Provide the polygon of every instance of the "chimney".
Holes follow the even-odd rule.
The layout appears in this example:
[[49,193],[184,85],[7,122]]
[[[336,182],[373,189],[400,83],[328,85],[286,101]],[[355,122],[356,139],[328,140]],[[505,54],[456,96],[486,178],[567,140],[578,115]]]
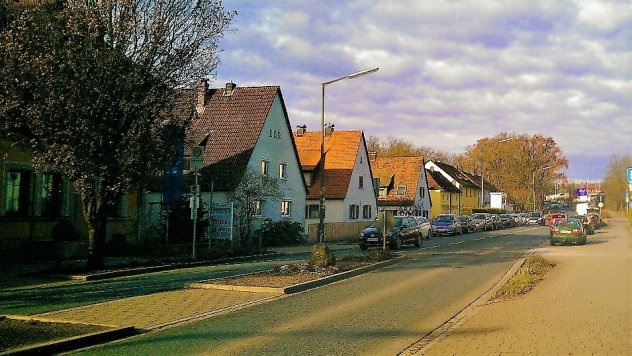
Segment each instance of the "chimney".
[[331,136],[334,131],[335,125],[331,123],[330,123],[325,126],[325,136]]
[[201,114],[204,110],[205,105],[207,98],[209,86],[208,81],[206,78],[202,78],[204,79],[201,79],[197,87],[197,100],[196,111]]
[[305,125],[299,125],[298,124],[296,133],[297,137],[303,137],[306,131],[307,126]]
[[373,151],[369,152],[369,157],[370,161],[375,161],[377,158],[377,153],[376,151]]
[[224,91],[223,96],[232,96],[235,89],[236,88],[236,84],[231,81],[227,83],[226,83]]

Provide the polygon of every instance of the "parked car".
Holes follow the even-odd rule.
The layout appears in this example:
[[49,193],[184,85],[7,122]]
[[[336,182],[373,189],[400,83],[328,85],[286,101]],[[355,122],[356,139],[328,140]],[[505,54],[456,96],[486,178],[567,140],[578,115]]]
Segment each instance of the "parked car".
[[515,225],[515,223],[511,215],[507,214],[500,214],[499,217],[501,223],[501,227],[503,228],[507,228],[514,227]]
[[491,215],[493,228],[494,230],[501,229],[502,227],[502,223],[498,214],[489,214]]
[[544,225],[544,219],[541,213],[539,212],[530,212],[528,215],[526,224],[529,225]]
[[464,233],[469,233],[474,232],[478,229],[477,228],[474,221],[471,216],[465,215],[461,215],[457,217],[460,224],[461,230]]
[[586,235],[580,220],[576,219],[562,218],[557,218],[551,226],[550,233],[550,245],[554,245],[558,243],[566,244],[569,243],[581,244],[582,245],[586,243]]
[[462,233],[461,226],[458,221],[457,215],[453,214],[440,214],[433,220],[432,225],[432,231],[433,235],[456,235]]
[[474,213],[473,215],[472,213],[472,218],[476,227],[477,230],[481,231],[485,231],[493,229],[492,219],[490,214],[486,213]]
[[422,239],[430,239],[432,236],[432,232],[431,225],[427,218],[419,216],[418,215],[415,219],[418,225],[418,228],[421,235]]
[[600,217],[596,214],[589,214],[588,216],[591,226],[592,224],[593,230],[594,230],[598,229],[602,227],[603,227],[603,222]]
[[567,217],[568,216],[564,213],[558,212],[554,213],[551,213],[549,219],[545,222],[547,223],[545,224],[550,226],[554,224],[557,219],[566,219]]
[[[396,216],[393,227],[387,230],[386,235],[386,243],[390,249],[398,249],[405,244],[413,244],[417,247],[421,246],[421,236],[417,222],[413,216]],[[360,232],[359,246],[362,250],[366,250],[368,247],[375,246],[383,247],[383,226],[381,222],[375,222]]]
[[589,217],[585,215],[576,215],[569,218],[574,219],[575,219],[579,220],[582,224],[583,227],[586,234],[586,235],[590,235],[595,234],[594,227],[591,223]]

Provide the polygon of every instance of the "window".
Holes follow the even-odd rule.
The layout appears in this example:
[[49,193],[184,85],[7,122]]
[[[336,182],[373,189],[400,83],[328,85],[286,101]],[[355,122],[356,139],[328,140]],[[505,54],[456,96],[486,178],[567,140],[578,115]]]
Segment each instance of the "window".
[[363,219],[371,219],[372,217],[372,209],[371,205],[364,205],[363,208]]
[[386,197],[387,195],[387,188],[380,188],[379,191],[379,197]]
[[287,164],[285,163],[280,163],[279,168],[279,178],[282,179],[287,179]]
[[127,194],[121,194],[121,195],[116,203],[115,210],[115,217],[118,218],[124,218],[128,217],[128,198]]
[[319,219],[319,205],[317,204],[310,204],[306,205],[306,211],[305,218],[308,219]]
[[364,188],[363,179],[364,181],[363,177],[364,178],[363,176],[359,176],[359,186],[358,184],[359,189],[363,189]]
[[420,197],[423,197],[421,198],[425,197],[425,189],[424,187],[420,187],[419,189],[420,195]]
[[269,161],[264,159],[264,160],[261,161],[261,173],[264,175],[268,175],[269,171]]
[[291,201],[282,201],[281,204],[281,216],[284,217],[289,217],[291,213]]
[[6,194],[4,199],[5,213],[9,216],[26,216],[29,214],[30,202],[30,195],[32,172],[25,170],[8,170],[5,182],[5,188]]
[[255,211],[254,215],[257,216],[262,216],[262,211],[263,203],[265,203],[261,200],[257,200],[255,204]]
[[397,188],[396,195],[401,196],[405,195],[406,193],[406,186],[398,186]]
[[359,217],[359,205],[357,205],[353,204],[349,206],[349,219],[358,219]]

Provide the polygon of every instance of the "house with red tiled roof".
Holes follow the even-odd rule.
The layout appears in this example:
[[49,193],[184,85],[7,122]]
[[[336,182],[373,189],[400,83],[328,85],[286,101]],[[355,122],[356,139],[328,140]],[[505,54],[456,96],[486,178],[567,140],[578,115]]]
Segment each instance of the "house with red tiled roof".
[[441,214],[460,214],[461,202],[460,204],[461,191],[438,171],[426,169],[426,174],[428,182],[428,186],[432,203],[431,216],[429,217],[433,218]]
[[306,225],[319,223],[319,203],[321,184],[324,184],[325,210],[325,223],[356,223],[364,227],[376,218],[377,203],[370,164],[364,135],[362,131],[336,131],[332,125],[325,129],[324,145],[325,149],[324,176],[319,173],[322,164],[320,151],[322,132],[318,131],[307,132],[305,126],[300,126],[294,134],[296,144],[304,177],[308,188],[307,201],[305,211]]
[[479,207],[480,197],[480,186],[472,180],[472,178],[460,170],[458,168],[443,162],[437,161],[428,161],[425,166],[428,170],[440,173],[461,191],[460,202],[460,208],[462,213],[464,208],[467,211]]
[[194,92],[196,113],[186,134],[186,139],[192,146],[203,146],[203,161],[199,180],[203,200],[214,204],[227,203],[229,194],[235,190],[247,169],[277,178],[282,198],[257,203],[257,220],[254,227],[268,218],[276,221],[283,219],[304,223],[304,209],[307,190],[300,167],[298,155],[282,93],[279,86],[265,86],[239,87],[233,83],[227,83],[224,88],[209,89],[207,81],[202,81]]
[[379,157],[375,156],[371,160],[371,164],[373,172],[373,178],[379,182],[378,203],[379,209],[394,211],[395,215],[404,215],[423,216],[429,219],[432,206],[426,174],[424,167],[425,162],[422,156]]

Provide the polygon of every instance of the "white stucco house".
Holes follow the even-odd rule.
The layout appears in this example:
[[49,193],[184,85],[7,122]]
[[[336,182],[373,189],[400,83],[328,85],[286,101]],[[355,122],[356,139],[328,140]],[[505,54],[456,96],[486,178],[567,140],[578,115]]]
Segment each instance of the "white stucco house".
[[380,210],[385,210],[392,211],[396,215],[408,215],[430,217],[432,205],[423,157],[417,156],[379,157],[376,156],[371,159],[374,180],[379,181],[378,205]]
[[[277,221],[284,219],[304,223],[304,210],[307,191],[301,170],[299,159],[282,93],[279,86],[239,87],[233,83],[227,83],[224,88],[210,89],[205,80],[191,93],[195,98],[195,115],[186,134],[186,141],[192,146],[204,146],[203,163],[200,172],[199,182],[203,202],[212,201],[213,205],[228,202],[228,194],[236,189],[247,169],[277,178],[282,195],[281,199],[262,201],[257,206],[256,228],[266,219]],[[155,193],[149,200],[160,200],[160,193]],[[192,172],[187,172],[185,163],[185,176]],[[188,192],[184,186],[183,192]]]
[[[362,131],[336,131],[331,124],[325,130],[325,160],[324,164],[325,208],[324,223],[363,223],[367,225],[376,218],[377,204],[370,163],[364,135]],[[307,229],[309,224],[319,224],[319,208],[320,188],[323,180],[320,174],[321,165],[320,156],[321,131],[307,132],[305,126],[299,126],[294,135],[295,140],[305,181],[308,188],[308,193],[305,208],[305,224]]]

